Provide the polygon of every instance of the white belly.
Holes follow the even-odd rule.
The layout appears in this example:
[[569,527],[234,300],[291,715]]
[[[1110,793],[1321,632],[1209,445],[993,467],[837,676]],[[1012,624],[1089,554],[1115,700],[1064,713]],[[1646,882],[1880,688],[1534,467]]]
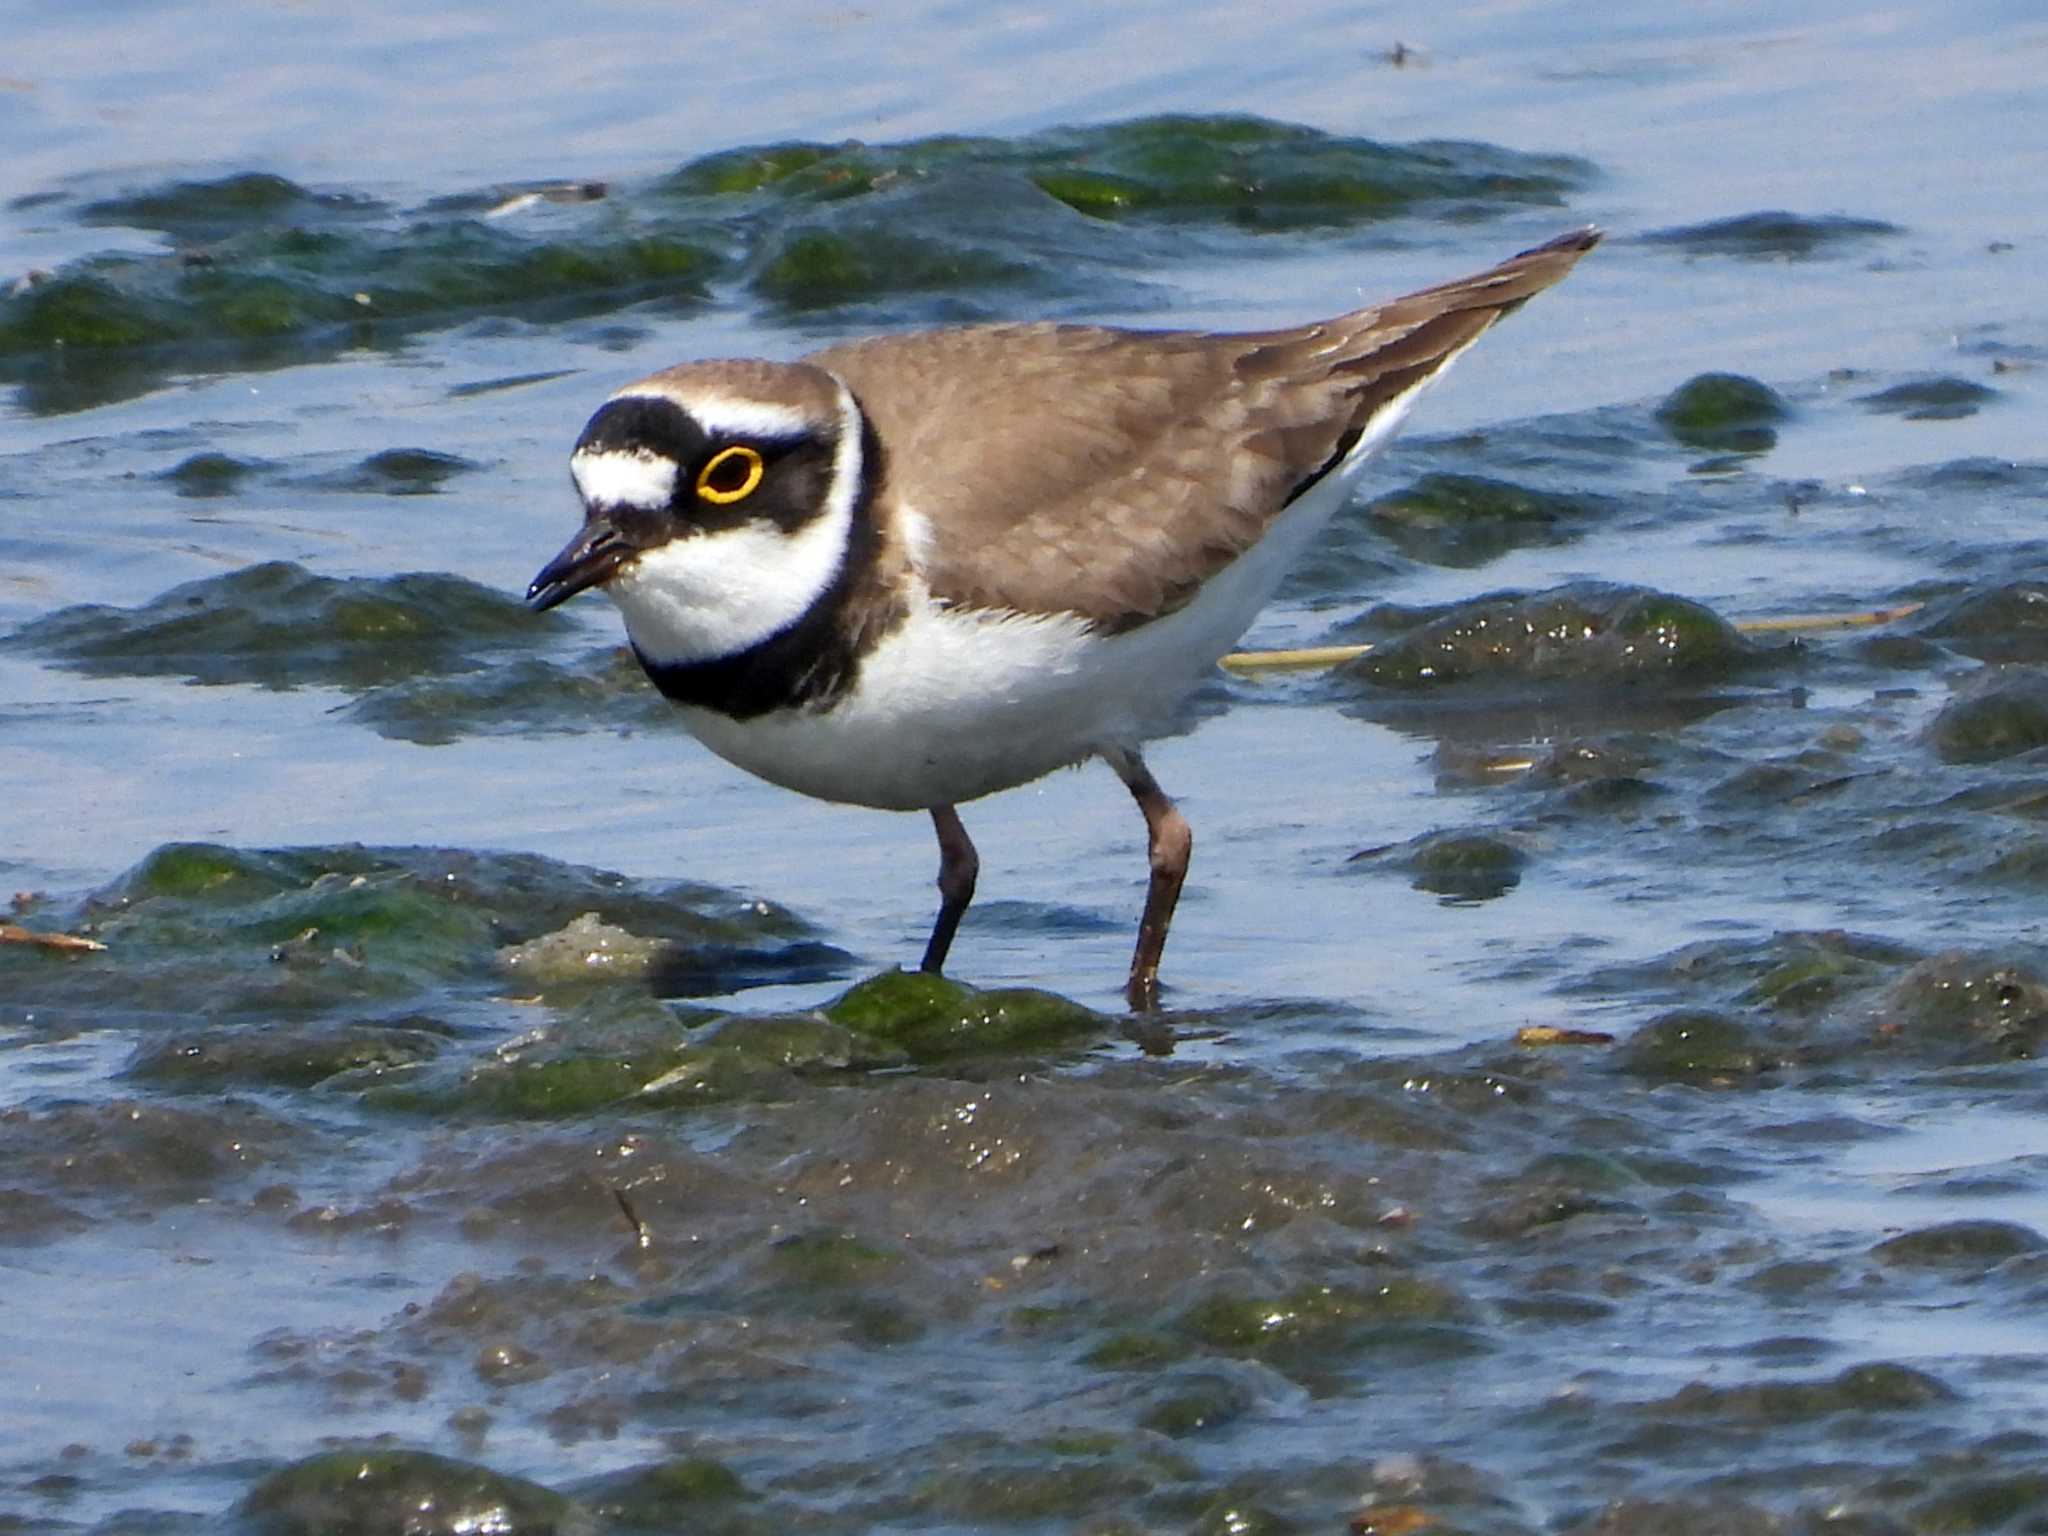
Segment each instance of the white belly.
[[1331,474],[1281,515],[1258,545],[1209,580],[1189,604],[1172,614],[1122,634],[1099,635],[1073,614],[1039,617],[922,605],[863,660],[856,687],[825,711],[784,710],[740,721],[700,707],[681,707],[687,727],[714,752],[763,779],[817,798],[902,811],[959,803],[1025,783],[1111,748],[1130,748],[1170,727],[1176,706],[1247,629],[1289,567],[1345,498],[1351,476]]

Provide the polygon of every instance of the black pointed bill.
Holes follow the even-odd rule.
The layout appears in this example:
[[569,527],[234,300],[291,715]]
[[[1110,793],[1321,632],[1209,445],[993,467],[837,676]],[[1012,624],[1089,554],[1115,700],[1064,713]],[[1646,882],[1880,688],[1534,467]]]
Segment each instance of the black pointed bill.
[[636,550],[607,516],[593,516],[563,550],[540,571],[527,590],[526,600],[534,612],[545,612],[584,590],[607,582]]

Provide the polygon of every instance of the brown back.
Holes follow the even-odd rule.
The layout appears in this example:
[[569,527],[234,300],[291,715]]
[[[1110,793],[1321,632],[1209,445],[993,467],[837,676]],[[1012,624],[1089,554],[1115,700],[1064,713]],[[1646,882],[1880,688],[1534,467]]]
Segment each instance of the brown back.
[[1262,333],[1149,332],[1048,324],[967,327],[864,340],[827,348],[804,359],[842,377],[869,416],[886,451],[886,494],[928,519],[927,577],[934,596],[959,606],[1077,613],[1108,629],[1133,628],[1186,602],[1200,584],[1254,544],[1289,501],[1340,461],[1378,413],[1432,377],[1504,315],[1563,277],[1600,236],[1587,228],[1527,251],[1485,272],[1309,326]]

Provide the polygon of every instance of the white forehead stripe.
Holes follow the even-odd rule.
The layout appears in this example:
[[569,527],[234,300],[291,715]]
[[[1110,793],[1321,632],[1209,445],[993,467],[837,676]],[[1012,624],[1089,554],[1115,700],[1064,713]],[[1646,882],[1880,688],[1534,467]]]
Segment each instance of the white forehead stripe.
[[660,398],[679,406],[712,437],[777,439],[803,436],[814,432],[820,424],[805,412],[789,405],[734,396],[672,391],[657,385],[644,383],[631,386],[614,395],[611,399]]
[[580,450],[571,456],[571,473],[586,504],[595,507],[630,506],[651,509],[667,506],[673,495],[680,467],[674,461],[660,455],[631,450],[614,449],[601,451]]

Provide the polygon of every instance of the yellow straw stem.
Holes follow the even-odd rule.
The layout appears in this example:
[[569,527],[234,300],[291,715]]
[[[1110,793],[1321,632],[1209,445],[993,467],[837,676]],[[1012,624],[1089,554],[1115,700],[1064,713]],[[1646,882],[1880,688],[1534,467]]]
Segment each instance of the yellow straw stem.
[[108,947],[100,941],[65,933],[34,930],[12,923],[0,923],[0,943],[15,943],[53,950],[99,952]]

